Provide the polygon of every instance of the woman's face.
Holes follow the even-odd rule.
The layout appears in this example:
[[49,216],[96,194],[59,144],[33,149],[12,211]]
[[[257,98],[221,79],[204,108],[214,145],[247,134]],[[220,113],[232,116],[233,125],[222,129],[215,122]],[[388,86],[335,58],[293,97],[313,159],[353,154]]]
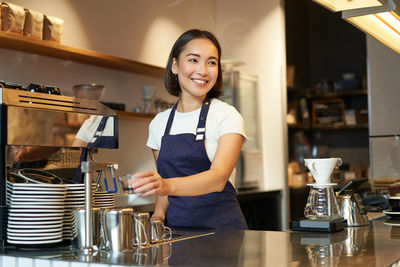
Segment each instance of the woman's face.
[[171,69],[173,73],[178,75],[179,83],[182,90],[182,94],[188,94],[195,97],[204,97],[213,87],[217,81],[218,73],[218,51],[214,44],[208,39],[202,38],[200,39],[194,39],[187,43],[179,56],[179,61],[174,57]]

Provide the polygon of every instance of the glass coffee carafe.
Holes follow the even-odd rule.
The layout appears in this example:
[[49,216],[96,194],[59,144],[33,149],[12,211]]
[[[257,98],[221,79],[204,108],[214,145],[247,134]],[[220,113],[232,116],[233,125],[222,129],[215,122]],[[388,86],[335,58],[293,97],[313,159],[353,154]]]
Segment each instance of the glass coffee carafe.
[[341,165],[342,161],[340,158],[322,158],[320,159],[305,159],[305,164],[308,168],[313,176],[316,182],[312,184],[307,184],[311,187],[306,206],[305,205],[304,214],[306,218],[314,220],[333,220],[341,218],[340,211],[333,188],[337,183],[330,183],[330,177],[334,169]]
[[151,86],[142,86],[141,89],[143,96],[144,105],[143,110],[144,113],[149,113],[154,114],[156,113],[156,109],[154,104],[153,97],[155,90],[155,88]]
[[318,186],[312,185],[305,208],[304,213],[305,217],[311,219],[337,219],[341,217],[339,207],[337,203],[335,194],[333,190],[332,186]]

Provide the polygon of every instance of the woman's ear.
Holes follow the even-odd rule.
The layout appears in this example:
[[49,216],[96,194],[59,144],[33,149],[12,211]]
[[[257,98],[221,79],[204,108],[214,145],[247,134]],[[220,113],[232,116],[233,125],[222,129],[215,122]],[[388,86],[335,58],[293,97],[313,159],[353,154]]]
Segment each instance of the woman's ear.
[[178,73],[177,69],[178,69],[177,65],[177,61],[176,58],[173,58],[172,61],[171,70],[173,74],[177,74]]

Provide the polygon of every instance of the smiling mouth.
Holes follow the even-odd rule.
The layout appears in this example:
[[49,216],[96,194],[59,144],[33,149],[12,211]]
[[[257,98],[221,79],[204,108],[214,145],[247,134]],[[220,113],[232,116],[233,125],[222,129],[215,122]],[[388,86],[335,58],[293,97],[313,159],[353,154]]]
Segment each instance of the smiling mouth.
[[209,82],[206,80],[192,79],[192,82],[193,80],[196,84],[201,85],[205,85]]

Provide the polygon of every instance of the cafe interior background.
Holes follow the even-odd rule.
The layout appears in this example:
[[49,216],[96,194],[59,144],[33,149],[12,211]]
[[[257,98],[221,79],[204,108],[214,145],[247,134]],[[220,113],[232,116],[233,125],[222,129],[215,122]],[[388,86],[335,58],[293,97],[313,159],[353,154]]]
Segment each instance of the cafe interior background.
[[[13,0],[12,3],[64,19],[62,45],[88,50],[164,68],[172,44],[181,33],[190,28],[205,29],[215,33],[221,44],[224,62],[242,63],[237,69],[245,73],[250,73],[258,77],[257,96],[252,104],[257,106],[259,153],[249,154],[244,164],[244,180],[258,183],[258,191],[267,193],[267,197],[258,199],[262,208],[258,212],[275,216],[273,225],[285,230],[291,213],[302,212],[304,206],[294,209],[294,199],[305,195],[306,179],[304,175],[288,178],[291,174],[290,163],[308,155],[299,153],[296,149],[308,143],[311,155],[313,149],[331,156],[342,158],[348,175],[369,175],[371,171],[370,164],[370,150],[374,151],[374,177],[398,177],[397,144],[394,140],[372,141],[370,136],[396,135],[399,128],[399,121],[396,117],[399,97],[397,68],[400,58],[398,54],[370,36],[365,34],[341,18],[339,13],[334,13],[309,0],[253,0],[249,1],[231,0],[212,0],[192,1],[184,0],[116,1],[94,0]],[[107,68],[5,48],[0,45],[0,79],[25,85],[33,82],[58,86],[62,92],[70,92],[75,84],[91,83],[102,84],[107,88],[102,101],[124,103],[126,111],[132,111],[142,104],[141,86],[148,85],[156,87],[154,98],[172,102],[176,100],[165,92],[162,78]],[[343,74],[355,74],[358,87],[352,88],[360,92],[362,106],[358,111],[368,110],[368,118],[361,127],[344,127],[337,129],[295,128],[301,118],[300,106],[292,105],[304,101],[319,100],[314,96],[293,96],[293,91],[302,90],[308,93],[336,90],[339,82],[344,87],[353,84],[344,78]],[[117,161],[120,167],[118,171],[120,175],[155,168],[152,155],[146,144],[149,120],[119,120],[119,150],[102,150],[96,156],[97,160]],[[151,204],[155,198],[135,199],[132,205]],[[380,160],[388,155],[393,168],[389,172],[384,166],[389,162]],[[311,108],[308,115],[309,123],[313,123],[314,113]],[[295,167],[304,168],[303,161]],[[342,117],[351,113],[346,111]]]

